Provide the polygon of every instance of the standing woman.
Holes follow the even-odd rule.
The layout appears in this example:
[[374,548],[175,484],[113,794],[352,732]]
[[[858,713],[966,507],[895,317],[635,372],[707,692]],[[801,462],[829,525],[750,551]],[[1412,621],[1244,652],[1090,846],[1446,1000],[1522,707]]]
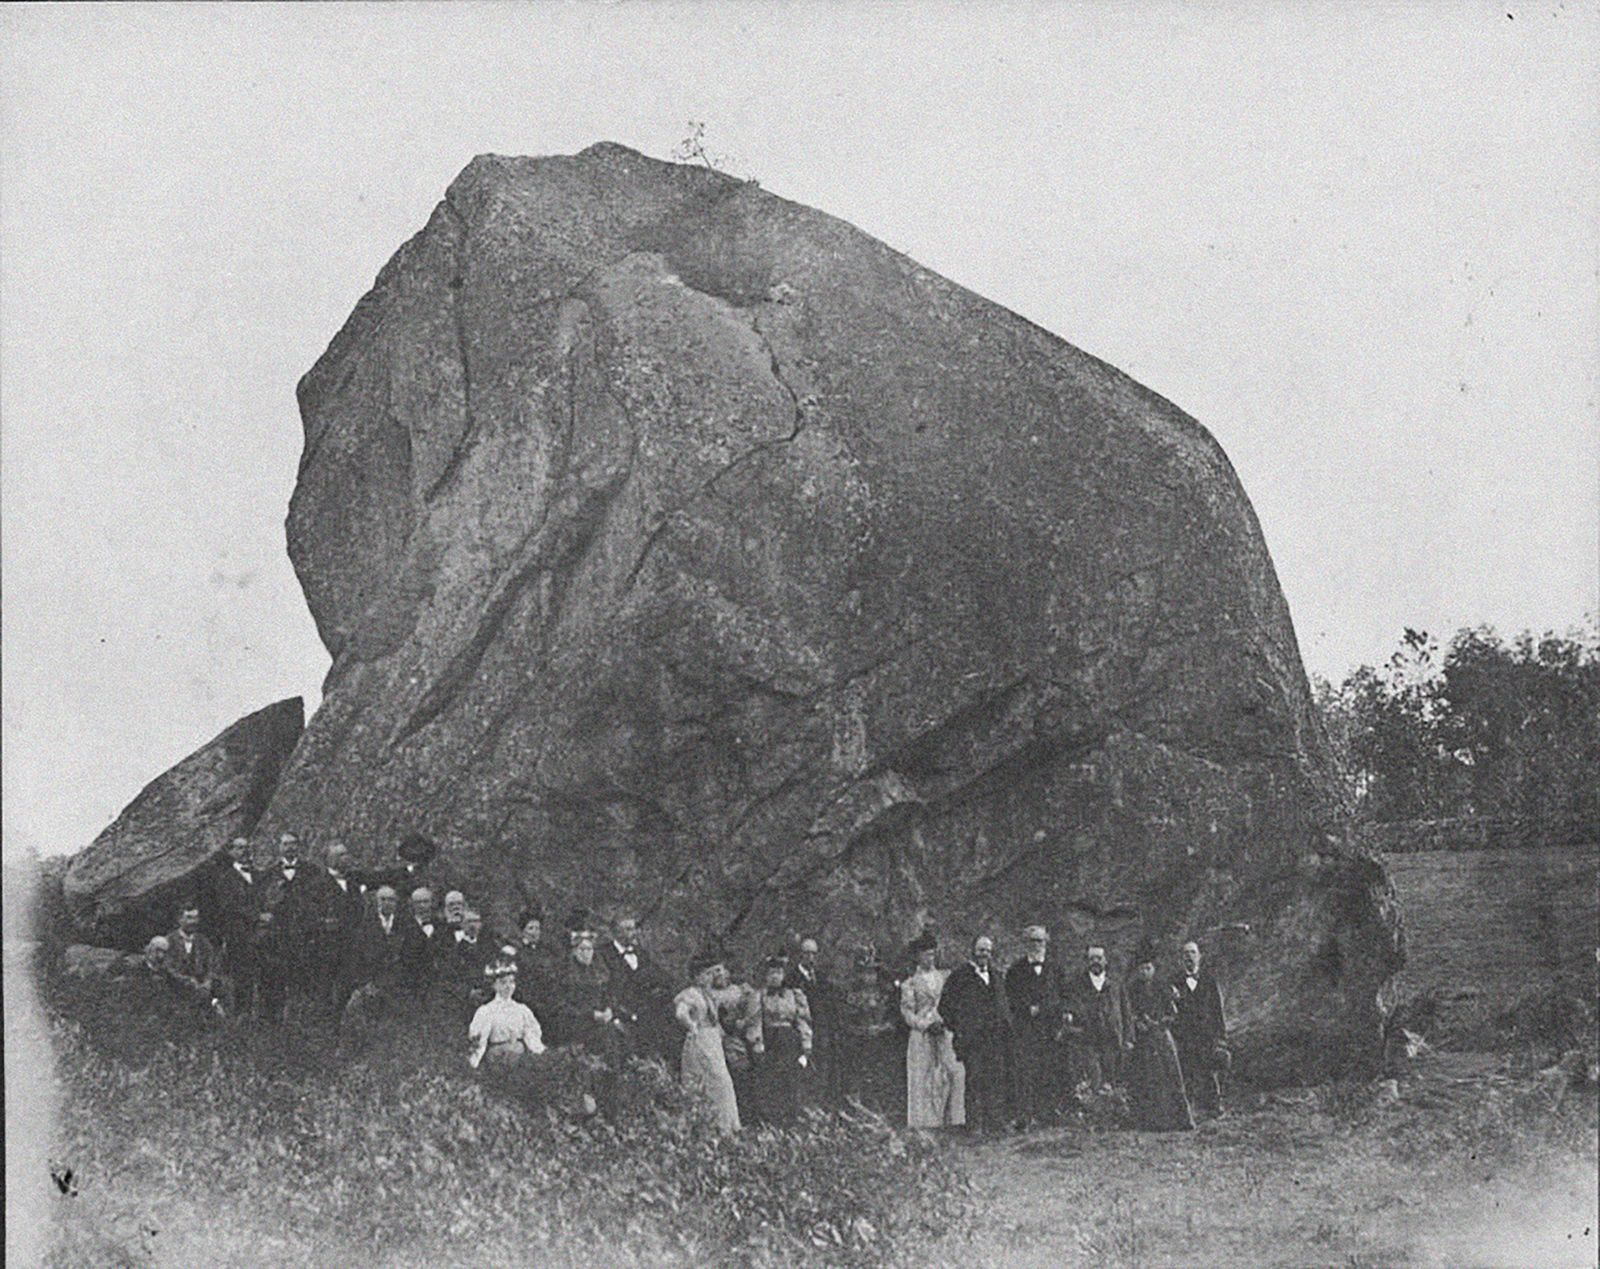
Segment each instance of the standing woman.
[[901,985],[901,1013],[910,1030],[905,1059],[907,1082],[907,1125],[911,1128],[934,1128],[964,1125],[964,1071],[956,1060],[950,1035],[939,1012],[939,1002],[947,974],[936,967],[937,944],[932,934],[925,931],[909,947],[916,960],[916,969]]
[[788,969],[788,957],[774,954],[764,962],[764,982],[752,1004],[746,1027],[746,1040],[754,1061],[757,1116],[764,1122],[782,1124],[794,1120],[799,1110],[799,1083],[802,1071],[809,1063],[814,1041],[808,1000],[800,988],[785,985]]
[[1130,1106],[1138,1128],[1147,1131],[1187,1130],[1195,1127],[1185,1088],[1177,1051],[1170,1029],[1179,1012],[1176,988],[1155,978],[1155,942],[1147,938],[1139,945],[1134,976],[1124,988],[1133,1025],[1128,1077]]
[[713,988],[725,971],[720,957],[703,952],[690,961],[689,969],[693,982],[674,999],[674,1012],[677,1023],[685,1032],[681,1054],[681,1076],[683,1087],[722,1134],[736,1132],[741,1126],[735,1091],[723,1052],[723,1034]]

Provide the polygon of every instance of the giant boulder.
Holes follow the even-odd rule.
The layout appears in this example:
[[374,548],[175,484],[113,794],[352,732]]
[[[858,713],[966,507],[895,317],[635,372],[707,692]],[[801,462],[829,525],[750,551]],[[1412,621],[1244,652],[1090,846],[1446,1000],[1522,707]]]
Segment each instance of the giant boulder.
[[145,787],[109,827],[70,861],[62,881],[62,893],[72,917],[82,926],[123,942],[138,942],[172,918],[169,908],[200,869],[235,836],[251,833],[265,809],[279,777],[304,728],[302,699],[296,696],[261,709],[241,719]]
[[1289,615],[1252,509],[1223,451],[1198,422],[1112,368],[838,220],[712,171],[657,162],[612,144],[568,158],[477,158],[386,268],[298,389],[306,441],[288,521],[289,550],[332,663],[322,705],[285,770],[262,827],[313,829],[377,858],[406,830],[426,831],[504,921],[524,899],[641,908],[671,953],[714,935],[748,951],[798,929],[816,929],[835,948],[865,936],[896,942],[930,921],[950,938],[1037,921],[1126,950],[1136,936],[1200,933],[1229,982],[1243,1059],[1272,1053],[1269,1074],[1308,1076],[1377,1059],[1378,995],[1398,963],[1397,929],[1382,871],[1345,850],[1327,746],[1314,714]]

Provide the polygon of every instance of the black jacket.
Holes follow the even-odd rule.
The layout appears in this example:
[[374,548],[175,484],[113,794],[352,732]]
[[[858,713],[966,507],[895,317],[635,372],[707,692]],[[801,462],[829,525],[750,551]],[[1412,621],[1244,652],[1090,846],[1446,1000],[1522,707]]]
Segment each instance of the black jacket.
[[1035,1038],[1054,1038],[1064,1026],[1066,983],[1059,965],[1047,958],[1037,967],[1024,956],[1013,963],[1005,974],[1006,996],[1013,1024],[1018,1033]]
[[996,1045],[1005,1046],[1010,1040],[1011,1023],[1002,973],[997,965],[989,967],[989,983],[986,987],[970,960],[954,969],[947,978],[939,1003],[939,1011],[950,1031],[957,1056]]
[[1096,992],[1086,969],[1072,976],[1067,988],[1066,1005],[1071,1017],[1069,1029],[1086,1043],[1095,1046],[1121,1045],[1132,1036],[1132,1028],[1125,994],[1108,973],[1102,990]]
[[1226,1041],[1226,1026],[1220,987],[1208,969],[1202,966],[1198,973],[1195,990],[1189,990],[1186,976],[1181,972],[1170,981],[1177,996],[1177,1017],[1171,1027],[1174,1040],[1185,1049],[1207,1049]]

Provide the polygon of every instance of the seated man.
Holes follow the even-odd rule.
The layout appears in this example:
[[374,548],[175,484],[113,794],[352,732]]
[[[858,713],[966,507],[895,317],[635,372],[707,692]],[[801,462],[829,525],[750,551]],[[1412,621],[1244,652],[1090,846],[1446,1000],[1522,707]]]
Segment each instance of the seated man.
[[194,1003],[221,1016],[226,1016],[231,1006],[231,987],[222,972],[220,952],[200,930],[201,913],[198,903],[186,902],[180,907],[177,928],[166,936],[167,949],[162,961],[166,973]]

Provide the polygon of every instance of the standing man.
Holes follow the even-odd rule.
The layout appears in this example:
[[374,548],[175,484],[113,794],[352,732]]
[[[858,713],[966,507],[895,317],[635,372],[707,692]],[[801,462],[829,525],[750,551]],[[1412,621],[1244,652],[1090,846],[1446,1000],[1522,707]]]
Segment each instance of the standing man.
[[326,895],[326,909],[323,913],[317,958],[336,1018],[340,1016],[353,991],[360,985],[355,976],[355,940],[366,906],[367,887],[360,875],[350,870],[348,849],[342,842],[334,841],[327,849],[324,866],[331,886]]
[[384,885],[375,890],[373,911],[359,918],[352,941],[350,979],[356,984],[352,1001],[362,1002],[357,1006],[386,1017],[394,1012],[398,990],[405,985],[410,949],[421,936],[413,918],[402,916],[398,910],[398,894],[392,886]]
[[799,1096],[802,1104],[817,1104],[832,1078],[829,1071],[837,1058],[838,1000],[833,985],[819,969],[819,943],[813,936],[799,939],[794,958],[789,963],[784,985],[802,991],[809,1005],[813,1042],[810,1064],[802,1070],[799,1085]]
[[1177,1017],[1171,1026],[1186,1088],[1197,1112],[1213,1117],[1221,1113],[1220,1077],[1230,1063],[1222,996],[1219,986],[1210,970],[1202,967],[1202,955],[1197,943],[1192,940],[1183,944],[1181,951],[1182,970],[1171,982],[1177,998]]
[[627,1034],[630,1050],[637,1055],[669,1058],[673,1034],[666,1029],[671,1001],[666,980],[649,956],[638,944],[639,922],[632,913],[623,913],[614,920],[612,936],[601,950],[601,957],[610,976],[612,1003]]
[[951,971],[939,1002],[939,1011],[951,1033],[955,1055],[965,1068],[965,1107],[967,1128],[974,1133],[1002,1131],[1010,1121],[1011,1021],[1000,971],[993,964],[993,939],[983,934],[974,940],[969,961]]
[[1066,983],[1057,963],[1047,958],[1048,934],[1043,926],[1033,925],[1023,931],[1026,953],[1012,964],[1006,973],[1005,986],[1016,1042],[1018,1105],[1018,1118],[1026,1123],[1044,1122],[1054,1118],[1061,1098],[1064,1066],[1062,1048],[1066,1009]]
[[483,925],[481,914],[476,910],[463,907],[461,927],[449,936],[453,941],[446,949],[448,982],[457,1002],[465,1006],[469,1015],[493,995],[492,981],[485,977],[485,971],[497,956],[497,949],[490,939],[482,937]]
[[415,927],[417,937],[408,939],[405,947],[403,971],[404,982],[418,1006],[423,1003],[439,969],[446,947],[447,934],[434,913],[434,894],[427,886],[418,886],[410,894],[410,919]]
[[225,856],[212,867],[207,879],[205,900],[212,926],[220,941],[224,970],[233,984],[235,1007],[240,1014],[252,1014],[257,1007],[259,917],[263,895],[252,863],[248,837],[238,836],[230,841]]
[[260,987],[265,1013],[276,1022],[285,1020],[289,995],[313,996],[320,969],[315,954],[323,928],[323,918],[330,906],[329,893],[332,885],[323,869],[300,858],[299,838],[293,831],[280,834],[278,865],[262,879],[264,928],[258,948],[260,955]]
[[1132,1040],[1132,1027],[1123,993],[1109,980],[1106,950],[1099,945],[1087,949],[1087,968],[1070,982],[1067,996],[1068,1032],[1073,1037],[1079,1085],[1095,1091],[1109,1092],[1113,1083],[1121,1080],[1123,1047]]

